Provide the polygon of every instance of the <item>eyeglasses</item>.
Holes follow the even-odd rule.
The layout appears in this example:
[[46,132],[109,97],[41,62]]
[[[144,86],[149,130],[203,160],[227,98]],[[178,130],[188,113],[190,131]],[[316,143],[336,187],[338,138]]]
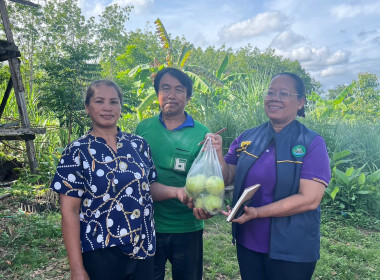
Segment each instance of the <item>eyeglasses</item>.
[[300,94],[294,94],[287,92],[289,91],[282,90],[278,92],[276,92],[272,90],[269,90],[264,92],[264,99],[267,100],[271,100],[275,99],[276,96],[277,98],[277,99],[281,101],[287,100],[291,97],[289,96],[297,96]]

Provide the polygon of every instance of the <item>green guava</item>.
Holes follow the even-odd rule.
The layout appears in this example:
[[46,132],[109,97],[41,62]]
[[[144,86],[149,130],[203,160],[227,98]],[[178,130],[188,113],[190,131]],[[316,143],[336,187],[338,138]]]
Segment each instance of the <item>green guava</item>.
[[210,195],[203,198],[203,205],[205,210],[212,214],[215,214],[221,210],[223,202],[222,198],[218,196]]
[[197,197],[195,200],[194,207],[197,208],[203,208],[203,201],[202,197]]
[[206,177],[203,175],[197,175],[193,177],[187,177],[186,182],[186,189],[188,193],[191,197],[193,197],[198,194],[202,192],[204,189],[206,181]]
[[205,187],[207,192],[211,194],[218,195],[224,192],[224,180],[217,176],[212,176],[207,179]]

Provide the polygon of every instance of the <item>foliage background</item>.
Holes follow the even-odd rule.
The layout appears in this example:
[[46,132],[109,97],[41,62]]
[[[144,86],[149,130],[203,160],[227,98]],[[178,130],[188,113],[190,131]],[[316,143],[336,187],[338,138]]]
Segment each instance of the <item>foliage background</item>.
[[[339,86],[335,89],[323,92],[321,84],[313,79],[301,66],[299,62],[276,56],[271,48],[261,50],[251,45],[235,50],[223,46],[219,48],[210,45],[207,49],[195,48],[183,37],[172,38],[159,19],[145,30],[129,31],[125,28],[132,7],[122,8],[116,4],[108,6],[97,21],[93,18],[86,19],[81,13],[76,0],[37,0],[41,6],[37,9],[7,1],[8,11],[16,44],[22,53],[21,62],[23,81],[25,86],[28,114],[34,126],[47,128],[47,133],[36,137],[35,143],[39,168],[39,174],[30,174],[27,164],[25,147],[21,141],[0,141],[0,157],[10,159],[15,158],[24,163],[24,167],[19,169],[20,177],[11,189],[1,189],[1,193],[8,192],[23,198],[39,195],[47,190],[63,147],[89,129],[90,121],[84,116],[83,93],[90,82],[101,78],[112,79],[122,88],[124,105],[122,117],[118,123],[122,130],[132,133],[140,120],[159,113],[155,94],[152,85],[152,78],[157,71],[166,66],[178,67],[190,75],[194,84],[194,94],[187,110],[193,117],[215,131],[228,127],[222,135],[226,152],[233,139],[246,129],[267,121],[263,108],[263,93],[274,74],[285,71],[297,73],[304,80],[308,94],[308,102],[306,106],[306,118],[299,120],[323,136],[327,144],[333,178],[322,201],[322,210],[337,218],[362,229],[380,231],[380,136],[380,98],[379,77],[374,73],[362,72],[351,84]],[[12,91],[0,123],[19,122],[17,105]],[[0,65],[0,92],[4,92],[10,75],[7,63],[3,61]],[[1,39],[6,39],[3,33]]]

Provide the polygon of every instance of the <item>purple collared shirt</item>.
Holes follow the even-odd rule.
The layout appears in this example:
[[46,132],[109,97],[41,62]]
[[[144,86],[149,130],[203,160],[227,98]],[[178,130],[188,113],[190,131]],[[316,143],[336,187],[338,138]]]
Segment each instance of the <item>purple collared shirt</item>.
[[[260,184],[261,186],[254,196],[254,201],[249,205],[256,207],[267,205],[273,202],[274,193],[276,185],[276,180],[275,147],[272,143],[257,160],[248,172],[244,182],[244,189],[255,184]],[[324,141],[321,136],[317,136],[309,146],[303,161],[301,172],[301,179],[316,180],[328,183],[330,180],[329,160]],[[236,242],[245,247],[256,252],[269,253],[270,227],[270,218],[257,218],[249,221],[243,224],[237,224]],[[237,155],[235,151],[240,140],[241,135],[233,141],[225,158],[226,164],[237,165],[238,159]]]

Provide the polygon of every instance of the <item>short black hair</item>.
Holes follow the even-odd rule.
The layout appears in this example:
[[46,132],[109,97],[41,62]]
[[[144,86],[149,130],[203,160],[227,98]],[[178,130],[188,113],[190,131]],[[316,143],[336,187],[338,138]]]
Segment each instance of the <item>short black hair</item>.
[[116,83],[110,80],[104,79],[100,80],[96,80],[91,83],[88,88],[86,92],[85,99],[85,105],[89,106],[90,100],[94,93],[96,88],[102,85],[106,85],[105,86],[114,88],[116,90],[121,106],[123,105],[122,98],[122,93],[120,89]]
[[193,83],[191,79],[187,74],[180,70],[175,68],[170,67],[166,67],[159,71],[156,75],[154,79],[154,88],[157,95],[158,96],[160,82],[162,78],[165,74],[169,74],[179,80],[179,81],[187,90],[187,98],[191,98],[192,94]]
[[[295,83],[295,87],[298,95],[297,98],[299,99],[304,98],[305,100],[305,105],[306,103],[306,92],[304,83],[302,79],[296,74],[289,72],[283,72],[275,75],[271,78],[271,82],[275,77],[280,76],[287,76],[291,78],[292,78]],[[297,115],[301,117],[305,117],[305,112],[304,105],[299,111],[298,109]]]

